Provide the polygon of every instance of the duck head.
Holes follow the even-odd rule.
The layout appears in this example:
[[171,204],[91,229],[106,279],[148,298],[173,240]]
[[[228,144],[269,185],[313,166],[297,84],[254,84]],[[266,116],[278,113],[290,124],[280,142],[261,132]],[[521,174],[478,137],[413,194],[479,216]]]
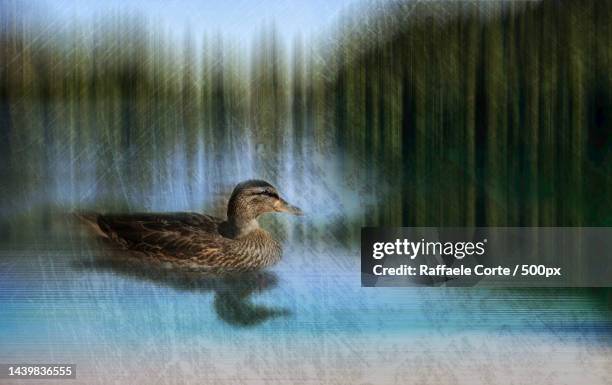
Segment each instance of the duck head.
[[290,204],[281,197],[275,187],[268,183],[262,180],[248,180],[237,185],[234,189],[229,201],[227,214],[228,220],[235,228],[237,235],[243,235],[258,227],[257,218],[261,215],[268,212],[284,212],[296,215],[303,215],[302,211],[297,207]]

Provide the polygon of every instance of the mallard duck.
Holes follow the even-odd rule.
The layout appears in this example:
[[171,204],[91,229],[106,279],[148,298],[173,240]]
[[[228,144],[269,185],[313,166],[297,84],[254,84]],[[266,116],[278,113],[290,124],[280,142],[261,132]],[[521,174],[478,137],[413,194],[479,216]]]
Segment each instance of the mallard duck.
[[164,266],[203,270],[214,272],[250,271],[257,270],[273,265],[281,259],[282,250],[280,244],[266,231],[259,226],[258,217],[266,212],[285,212],[296,215],[302,215],[302,211],[297,207],[291,205],[281,198],[275,187],[262,180],[248,180],[237,185],[232,192],[228,205],[226,220],[203,214],[189,212],[169,213],[101,214],[93,213],[81,214],[80,218],[86,221],[99,236],[133,256],[149,263]]

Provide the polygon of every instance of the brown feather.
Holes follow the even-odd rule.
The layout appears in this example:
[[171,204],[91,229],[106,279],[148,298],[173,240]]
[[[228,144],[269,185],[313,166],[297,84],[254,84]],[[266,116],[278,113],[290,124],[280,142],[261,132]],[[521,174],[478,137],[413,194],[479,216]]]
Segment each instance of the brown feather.
[[91,213],[78,216],[99,236],[135,257],[153,264],[216,272],[257,270],[275,264],[280,260],[282,252],[280,245],[264,230],[258,227],[257,217],[265,212],[278,211],[280,205],[299,213],[299,209],[289,205],[280,198],[275,188],[265,181],[251,180],[239,184],[234,190],[228,204],[228,219],[226,220],[202,214],[189,212],[117,214],[104,215]]

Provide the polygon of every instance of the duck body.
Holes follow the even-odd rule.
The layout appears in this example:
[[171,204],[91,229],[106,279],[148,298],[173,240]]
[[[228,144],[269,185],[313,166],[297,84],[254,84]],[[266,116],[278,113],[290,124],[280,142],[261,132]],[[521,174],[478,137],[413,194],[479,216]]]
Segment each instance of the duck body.
[[300,216],[301,211],[282,200],[270,184],[263,181],[248,181],[240,184],[235,188],[228,206],[228,216],[226,220],[204,214],[187,212],[171,213],[94,214],[83,215],[80,217],[94,227],[96,233],[113,245],[148,263],[169,267],[205,270],[213,273],[250,271],[262,269],[273,265],[280,261],[282,254],[281,245],[266,231],[258,226],[257,217],[263,213],[271,211],[286,211]]

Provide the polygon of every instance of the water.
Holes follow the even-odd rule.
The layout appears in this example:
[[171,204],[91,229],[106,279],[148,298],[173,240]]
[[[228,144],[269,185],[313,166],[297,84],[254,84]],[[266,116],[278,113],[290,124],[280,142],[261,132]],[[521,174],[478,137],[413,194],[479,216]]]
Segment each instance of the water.
[[[386,379],[393,384],[411,366],[410,377],[424,380],[432,373],[418,370],[417,366],[438,365],[462,379],[476,363],[497,365],[501,372],[491,375],[502,383],[523,378],[563,373],[565,379],[587,376],[592,384],[602,383],[612,362],[612,319],[605,302],[582,289],[522,290],[439,288],[360,288],[358,255],[350,248],[330,248],[306,242],[286,241],[283,262],[267,272],[225,280],[142,268],[138,265],[110,264],[96,257],[101,250],[72,233],[64,241],[3,247],[0,270],[0,362],[68,362],[78,364],[78,382],[91,384],[112,382],[149,383],[146,375],[153,375],[155,383],[216,382],[307,383],[312,382],[355,383]],[[511,369],[523,359],[527,367],[520,372]],[[565,360],[581,361],[568,370]]]

